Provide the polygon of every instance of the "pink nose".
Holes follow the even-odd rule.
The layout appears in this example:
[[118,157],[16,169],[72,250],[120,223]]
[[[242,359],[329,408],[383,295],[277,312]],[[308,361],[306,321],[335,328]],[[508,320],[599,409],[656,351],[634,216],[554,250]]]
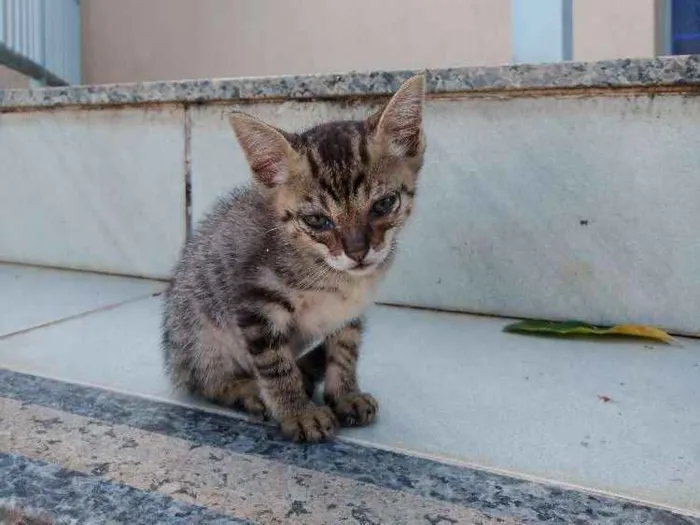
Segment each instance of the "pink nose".
[[343,235],[342,242],[344,250],[347,256],[358,263],[362,262],[369,250],[369,243],[365,232],[361,230],[354,230]]
[[362,249],[354,251],[346,251],[347,256],[351,258],[353,260],[359,263],[363,261],[365,257],[368,252],[368,248],[362,248]]

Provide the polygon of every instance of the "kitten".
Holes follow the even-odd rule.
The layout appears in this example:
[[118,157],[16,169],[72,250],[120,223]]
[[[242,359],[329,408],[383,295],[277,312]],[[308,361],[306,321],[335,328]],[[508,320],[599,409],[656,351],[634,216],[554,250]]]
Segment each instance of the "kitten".
[[[277,420],[284,436],[295,441],[316,442],[332,438],[336,425],[359,426],[370,424],[379,410],[375,398],[359,389],[356,368],[363,326],[363,312],[391,262],[399,232],[411,212],[417,177],[422,165],[425,146],[422,124],[424,77],[416,76],[406,82],[381,111],[364,121],[327,122],[299,134],[286,133],[243,113],[234,113],[229,120],[254,176],[251,187],[236,190],[219,202],[186,245],[165,298],[162,339],[167,371],[175,385],[219,404]],[[325,406],[316,406],[309,398],[323,379]],[[314,349],[301,356],[304,349],[321,340]]]

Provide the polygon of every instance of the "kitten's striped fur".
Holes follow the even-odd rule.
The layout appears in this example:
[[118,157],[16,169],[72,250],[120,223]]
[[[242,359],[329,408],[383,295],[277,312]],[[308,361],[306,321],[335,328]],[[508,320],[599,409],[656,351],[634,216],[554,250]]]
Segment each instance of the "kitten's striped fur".
[[[323,124],[299,134],[286,133],[240,112],[231,117],[232,126],[252,170],[254,185],[233,191],[214,208],[185,247],[166,295],[162,337],[167,369],[174,383],[211,401],[277,419],[284,435],[293,440],[315,442],[332,437],[336,423],[349,426],[370,424],[378,411],[376,400],[359,389],[356,368],[363,326],[362,314],[391,261],[397,235],[411,211],[425,146],[422,128],[423,76],[409,79],[380,112],[365,121],[342,121]],[[325,406],[315,406],[310,400],[310,393],[323,379]],[[314,349],[300,357],[305,347],[320,341]]]

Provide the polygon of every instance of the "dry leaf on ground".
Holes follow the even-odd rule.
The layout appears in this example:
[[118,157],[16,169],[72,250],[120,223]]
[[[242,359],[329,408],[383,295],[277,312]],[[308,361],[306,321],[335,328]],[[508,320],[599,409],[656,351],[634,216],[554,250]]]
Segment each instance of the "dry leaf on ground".
[[507,332],[518,333],[543,334],[565,336],[584,335],[607,336],[625,336],[656,340],[668,344],[672,344],[676,341],[666,332],[660,329],[646,325],[622,324],[609,327],[603,327],[577,321],[566,321],[562,322],[535,320],[526,320],[507,325],[503,330]]

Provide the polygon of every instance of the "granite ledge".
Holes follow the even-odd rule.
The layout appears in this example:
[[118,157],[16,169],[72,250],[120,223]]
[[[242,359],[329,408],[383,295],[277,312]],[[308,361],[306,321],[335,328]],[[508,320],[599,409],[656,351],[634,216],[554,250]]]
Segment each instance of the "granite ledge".
[[396,90],[402,82],[417,72],[425,72],[430,93],[459,93],[519,90],[700,86],[700,55],[687,55],[640,59],[622,59],[592,62],[564,62],[547,64],[417,70],[377,71],[366,73],[354,72],[338,74],[172,81],[60,87],[24,90],[0,90],[0,112],[34,108],[47,108],[67,106],[131,105],[165,103],[186,103],[195,104],[219,101],[236,101],[278,99],[306,99],[388,95]]

